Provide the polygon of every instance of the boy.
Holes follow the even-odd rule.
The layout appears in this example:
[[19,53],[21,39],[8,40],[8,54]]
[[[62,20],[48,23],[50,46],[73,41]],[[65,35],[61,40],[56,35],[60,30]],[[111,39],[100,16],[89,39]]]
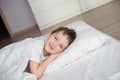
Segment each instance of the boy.
[[[37,53],[32,53],[32,56],[30,60],[29,61],[30,72],[33,74],[39,79],[41,78],[46,68],[50,62],[51,62],[62,52],[73,42],[76,37],[76,34],[74,30],[72,29],[70,29],[66,27],[60,27],[55,30],[50,33],[52,34],[49,34],[48,39],[44,42],[45,41],[40,41],[37,43],[35,44],[40,44],[39,46],[41,45],[44,46],[40,49],[39,50],[43,51],[41,52],[40,52],[36,54]],[[41,56],[42,59],[40,59],[45,61],[41,62],[38,58],[41,58],[36,56],[39,56],[37,55]],[[44,58],[47,57],[46,59]]]

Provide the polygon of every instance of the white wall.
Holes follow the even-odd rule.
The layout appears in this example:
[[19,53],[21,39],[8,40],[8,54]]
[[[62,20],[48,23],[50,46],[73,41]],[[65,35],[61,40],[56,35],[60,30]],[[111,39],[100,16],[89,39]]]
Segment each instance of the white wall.
[[32,12],[30,8],[27,0],[0,0],[0,5],[3,12],[5,16],[5,18],[6,18],[9,25],[14,35],[15,32],[18,32],[32,26],[36,24],[36,22],[33,16]]

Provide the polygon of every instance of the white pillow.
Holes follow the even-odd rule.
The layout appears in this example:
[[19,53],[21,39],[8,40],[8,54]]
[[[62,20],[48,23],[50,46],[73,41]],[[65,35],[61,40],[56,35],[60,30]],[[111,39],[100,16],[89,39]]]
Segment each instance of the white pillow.
[[73,43],[58,57],[52,62],[49,64],[44,74],[47,74],[52,72],[53,71],[58,70],[63,67],[67,65],[81,57],[89,53],[90,52],[91,52],[100,47],[103,45],[108,37],[103,33],[102,33],[99,31],[93,28],[84,22],[82,21],[77,21],[75,22],[74,22],[66,26],[67,27],[74,29],[76,32],[77,36]]

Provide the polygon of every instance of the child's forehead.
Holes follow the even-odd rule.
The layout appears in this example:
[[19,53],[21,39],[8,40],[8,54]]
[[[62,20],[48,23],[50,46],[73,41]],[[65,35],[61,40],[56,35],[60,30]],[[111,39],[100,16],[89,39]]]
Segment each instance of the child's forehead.
[[65,31],[60,31],[56,33],[55,34],[55,35],[61,38],[62,37],[63,39],[63,37],[67,40],[69,41],[69,36],[68,35],[63,32]]
[[65,31],[59,31],[55,33],[54,34],[61,36],[59,35],[64,36],[68,35],[63,32]]
[[60,33],[64,35],[67,35],[65,31],[61,30],[63,31],[58,31],[55,33]]

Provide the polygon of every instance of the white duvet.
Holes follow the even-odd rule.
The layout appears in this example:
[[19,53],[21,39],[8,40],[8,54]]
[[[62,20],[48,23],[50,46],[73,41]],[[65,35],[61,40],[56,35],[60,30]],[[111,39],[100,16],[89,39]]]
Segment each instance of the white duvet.
[[5,47],[0,50],[0,80],[36,80],[36,77],[33,75],[29,73],[25,72],[24,71],[27,65],[28,61],[30,57],[30,56],[28,48],[29,44],[33,42],[33,39],[32,38],[28,38],[24,40],[16,43],[13,43]]

